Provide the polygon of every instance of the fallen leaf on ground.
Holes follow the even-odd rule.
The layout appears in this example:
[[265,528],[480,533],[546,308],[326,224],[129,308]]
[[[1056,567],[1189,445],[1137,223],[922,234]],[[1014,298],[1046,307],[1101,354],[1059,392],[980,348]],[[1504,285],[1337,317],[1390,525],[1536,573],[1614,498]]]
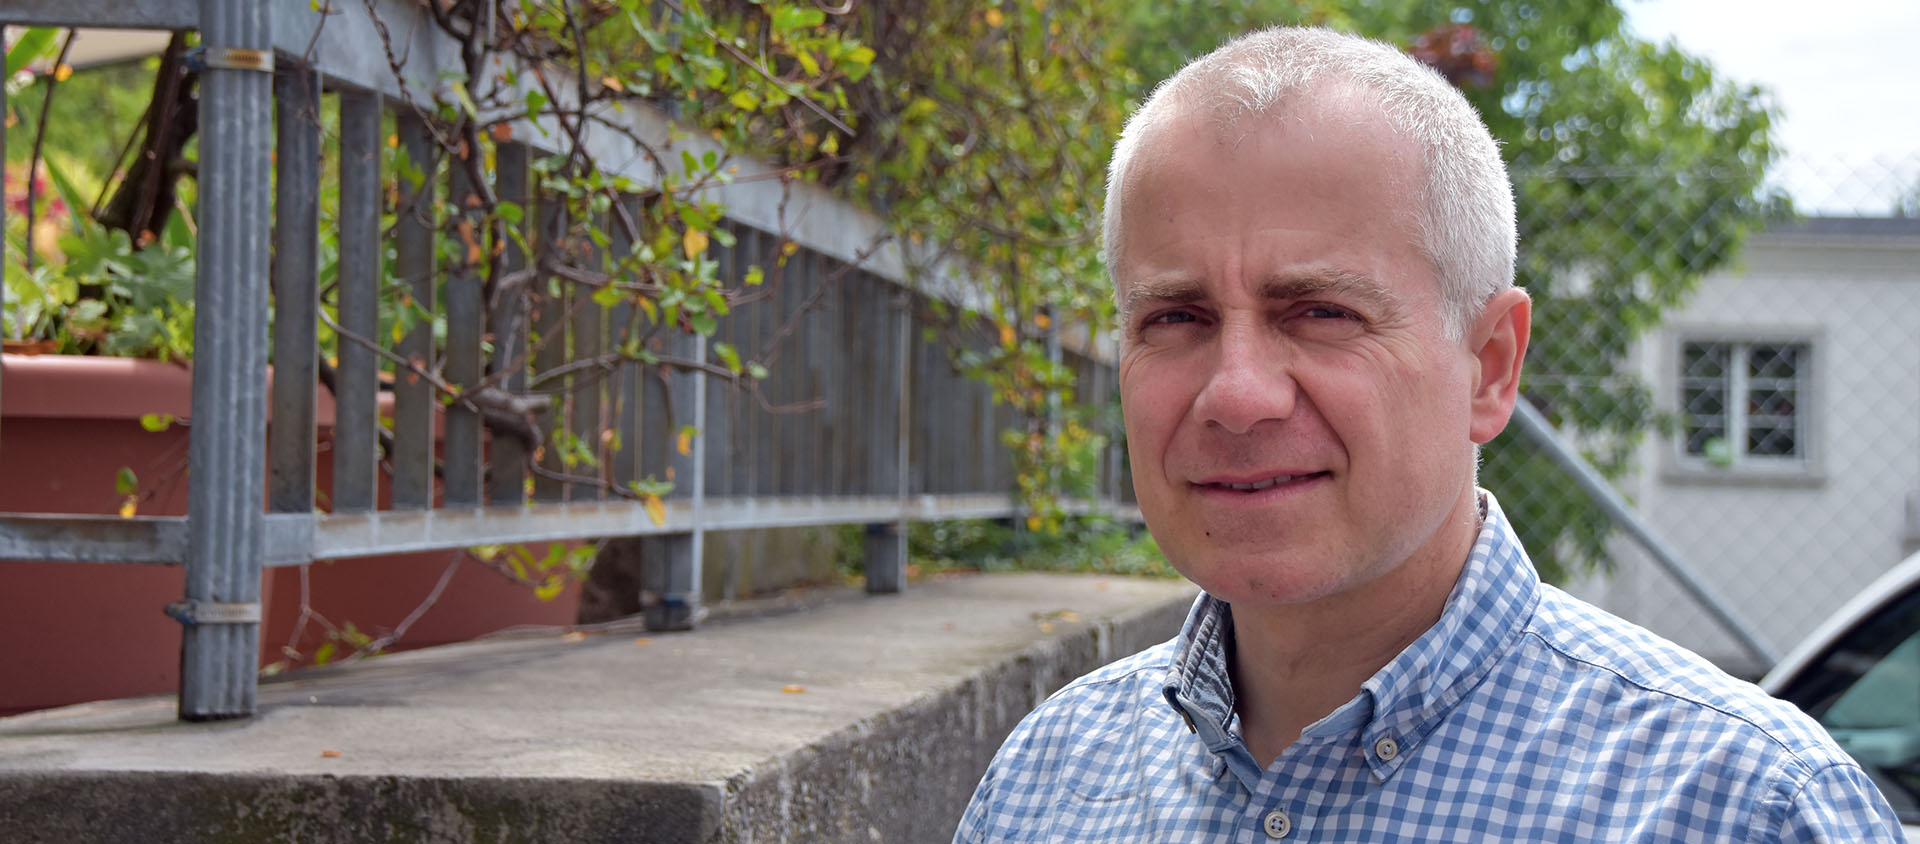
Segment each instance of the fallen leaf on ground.
[[337,758],[341,756],[341,750],[323,749],[320,753],[321,758]]
[[644,646],[652,644],[652,639],[645,637],[636,637],[633,643],[637,646]]
[[575,643],[583,641],[587,638],[587,634],[580,631],[572,631],[563,635],[562,642]]
[[805,687],[797,684],[787,684],[782,687],[782,692],[790,694],[799,694],[807,692]]

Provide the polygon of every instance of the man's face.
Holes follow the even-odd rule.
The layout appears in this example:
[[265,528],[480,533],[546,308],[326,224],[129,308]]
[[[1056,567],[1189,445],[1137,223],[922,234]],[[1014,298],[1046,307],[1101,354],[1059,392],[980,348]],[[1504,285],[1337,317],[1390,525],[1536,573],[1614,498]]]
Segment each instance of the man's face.
[[1116,277],[1126,332],[1119,377],[1138,502],[1154,535],[1174,566],[1211,593],[1234,604],[1298,604],[1354,590],[1417,556],[1445,554],[1442,525],[1472,497],[1471,386],[1478,370],[1466,344],[1444,336],[1439,282],[1417,248],[1413,203],[1421,174],[1416,153],[1393,135],[1373,108],[1335,104],[1248,119],[1223,139],[1206,119],[1179,118],[1150,135],[1126,187]]

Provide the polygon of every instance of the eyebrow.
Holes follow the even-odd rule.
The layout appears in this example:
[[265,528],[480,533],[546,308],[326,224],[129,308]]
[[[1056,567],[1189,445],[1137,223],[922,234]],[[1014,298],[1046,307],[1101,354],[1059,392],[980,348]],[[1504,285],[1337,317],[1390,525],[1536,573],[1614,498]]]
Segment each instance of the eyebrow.
[[[1312,269],[1304,272],[1269,276],[1261,281],[1259,290],[1261,299],[1269,301],[1290,301],[1334,294],[1358,299],[1384,310],[1395,310],[1399,298],[1389,289],[1370,276],[1339,269]],[[1124,300],[1123,314],[1134,314],[1143,304],[1174,305],[1190,304],[1208,298],[1201,283],[1192,279],[1176,277],[1163,279],[1145,279],[1133,285]]]
[[1355,298],[1382,309],[1393,310],[1398,304],[1398,298],[1394,292],[1370,276],[1345,270],[1325,269],[1284,276],[1274,276],[1263,280],[1260,289],[1262,298],[1268,300],[1293,300],[1333,294]]

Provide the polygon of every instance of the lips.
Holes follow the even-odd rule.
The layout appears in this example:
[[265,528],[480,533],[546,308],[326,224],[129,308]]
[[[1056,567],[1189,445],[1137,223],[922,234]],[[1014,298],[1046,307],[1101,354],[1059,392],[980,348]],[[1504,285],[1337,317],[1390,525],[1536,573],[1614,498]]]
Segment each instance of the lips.
[[1195,484],[1204,488],[1236,491],[1241,492],[1253,492],[1296,481],[1315,479],[1328,474],[1326,471],[1316,472],[1281,474],[1246,481],[1234,480],[1225,480],[1203,481]]

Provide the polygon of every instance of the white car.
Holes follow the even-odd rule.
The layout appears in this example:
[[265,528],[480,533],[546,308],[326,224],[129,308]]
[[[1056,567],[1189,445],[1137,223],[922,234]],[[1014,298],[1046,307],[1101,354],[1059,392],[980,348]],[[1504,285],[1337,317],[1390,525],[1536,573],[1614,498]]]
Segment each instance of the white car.
[[1816,718],[1870,774],[1901,818],[1908,842],[1920,842],[1920,553],[1915,553],[1875,581],[1822,624],[1759,682],[1767,692],[1793,703]]

